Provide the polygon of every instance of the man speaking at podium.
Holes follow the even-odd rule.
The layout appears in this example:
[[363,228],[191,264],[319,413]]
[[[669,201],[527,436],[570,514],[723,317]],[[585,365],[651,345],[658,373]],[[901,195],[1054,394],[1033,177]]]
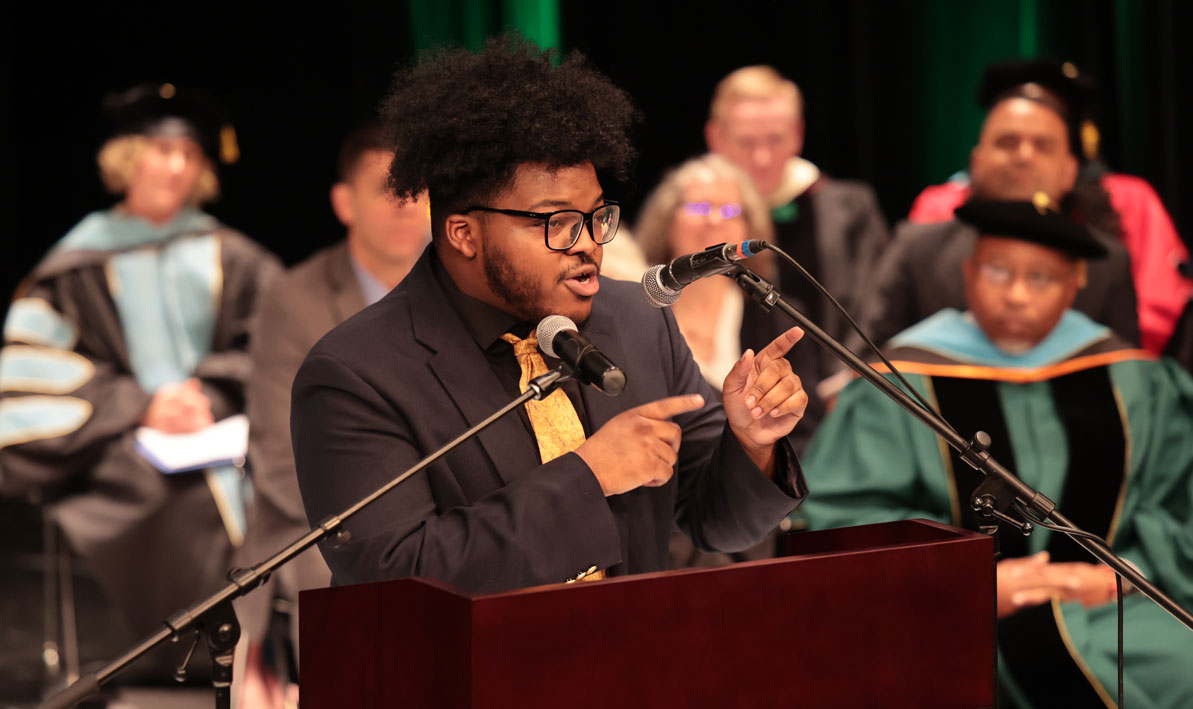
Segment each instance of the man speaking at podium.
[[624,178],[634,155],[626,134],[636,112],[625,94],[575,55],[559,61],[522,41],[507,37],[489,41],[482,53],[445,52],[398,74],[382,111],[396,146],[389,185],[399,200],[430,191],[433,241],[407,278],[387,296],[329,333],[309,354],[293,384],[292,431],[299,481],[308,516],[313,523],[352,504],[515,398],[529,379],[556,363],[544,360],[534,338],[535,325],[547,315],[566,315],[627,377],[626,389],[616,398],[572,381],[542,401],[531,401],[384,496],[346,523],[351,540],[321,549],[338,584],[417,576],[436,578],[466,590],[490,592],[570,580],[664,570],[671,527],[683,529],[702,549],[735,551],[761,540],[807,493],[789,436],[808,400],[784,356],[802,333],[791,329],[757,354],[747,351],[725,379],[722,405],[704,381],[669,311],[650,308],[637,285],[599,278],[603,244],[616,236],[620,208],[603,191],[598,175]]

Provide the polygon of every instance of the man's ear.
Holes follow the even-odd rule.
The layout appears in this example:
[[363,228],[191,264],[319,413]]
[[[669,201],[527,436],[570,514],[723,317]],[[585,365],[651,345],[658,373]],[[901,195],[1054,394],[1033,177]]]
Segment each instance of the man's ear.
[[459,214],[453,214],[446,217],[444,232],[445,240],[449,247],[453,249],[466,259],[474,259],[479,251],[479,223],[475,217]]
[[968,170],[970,177],[971,183],[972,185],[972,178],[976,171],[976,164],[980,159],[980,145],[976,145],[970,150]]
[[346,227],[351,228],[354,222],[354,211],[351,198],[352,194],[352,187],[343,182],[337,182],[332,187],[330,191],[330,201],[334,212],[338,220]]
[[716,120],[711,118],[705,123],[704,132],[707,147],[709,152],[716,153],[721,152],[721,143],[720,126]]

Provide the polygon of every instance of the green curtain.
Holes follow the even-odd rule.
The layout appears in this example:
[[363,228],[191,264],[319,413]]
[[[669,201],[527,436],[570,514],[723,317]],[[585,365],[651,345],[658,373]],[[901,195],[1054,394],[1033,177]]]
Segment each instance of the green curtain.
[[503,0],[496,2],[489,0],[410,0],[410,28],[414,46],[418,52],[437,46],[457,46],[479,51],[487,37],[509,30],[516,31],[543,49],[560,48],[561,40],[559,0]]
[[[915,57],[921,88],[915,104],[920,112],[918,144],[924,146],[922,160],[908,175],[923,184],[938,183],[967,164],[969,150],[975,142],[985,113],[975,102],[976,87],[987,62],[1017,57],[1048,57],[1067,61],[1085,49],[1072,37],[1074,12],[1079,6],[1042,0],[959,3],[948,0],[925,0],[917,6],[924,39]],[[1116,91],[1112,113],[1119,119],[1115,136],[1103,135],[1103,141],[1116,140],[1122,157],[1114,167],[1129,172],[1145,172],[1160,165],[1141,164],[1139,156],[1154,153],[1160,137],[1146,126],[1158,125],[1160,118],[1140,79],[1154,68],[1148,62],[1149,43],[1159,41],[1145,30],[1157,21],[1148,13],[1155,9],[1152,4],[1128,0],[1105,0],[1098,5],[1112,23],[1112,45],[1103,50],[1113,59],[1103,67],[1103,91]]]
[[[1142,44],[1146,40],[1142,29],[1144,25],[1141,3],[1125,0],[1114,0],[1114,21],[1115,57],[1120,124],[1120,138],[1122,142],[1122,151],[1125,156],[1143,155],[1146,150],[1143,137],[1146,133],[1144,126],[1149,124],[1149,116],[1145,115],[1146,102],[1140,90],[1140,79],[1144,71],[1144,64],[1141,56]],[[1128,169],[1132,167],[1129,162],[1123,168]]]
[[916,5],[925,40],[915,48],[913,62],[921,79],[917,100],[911,104],[920,111],[918,144],[924,146],[922,158],[908,176],[919,184],[934,184],[967,167],[969,151],[975,143],[985,113],[976,100],[977,87],[985,67],[989,62],[1018,57],[1031,57],[1041,54],[1041,10],[1039,0],[1019,0],[1015,2],[955,2],[951,0],[925,0]]

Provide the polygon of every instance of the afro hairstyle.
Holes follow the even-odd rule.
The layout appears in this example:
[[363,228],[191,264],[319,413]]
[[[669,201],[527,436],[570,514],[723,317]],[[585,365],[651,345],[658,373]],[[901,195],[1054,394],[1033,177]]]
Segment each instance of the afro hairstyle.
[[542,164],[552,169],[590,162],[599,174],[625,181],[635,156],[627,131],[639,116],[627,94],[590,66],[578,51],[557,62],[554,50],[543,51],[515,34],[489,38],[480,54],[464,50],[438,50],[411,67],[398,71],[380,112],[395,153],[390,169],[388,186],[400,200],[412,199],[424,190],[429,192],[435,236],[439,237],[445,217],[474,205],[483,205],[509,187],[520,164]]

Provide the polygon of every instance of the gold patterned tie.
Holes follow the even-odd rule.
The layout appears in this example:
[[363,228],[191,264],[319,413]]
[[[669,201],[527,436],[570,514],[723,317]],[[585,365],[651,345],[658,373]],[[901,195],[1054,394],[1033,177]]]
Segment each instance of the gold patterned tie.
[[[578,448],[585,440],[584,430],[577,413],[570,400],[562,390],[557,389],[544,399],[527,401],[525,407],[537,440],[541,461],[545,463]],[[524,340],[507,332],[501,338],[512,345],[521,369],[519,391],[525,391],[531,379],[546,373],[548,369],[539,349],[536,336],[532,334]]]
[[[526,411],[536,438],[541,460],[545,463],[578,448],[586,439],[583,426],[571,401],[562,390],[558,389],[542,400],[530,400],[525,403]],[[512,345],[521,370],[519,390],[525,391],[530,380],[547,372],[548,368],[539,350],[537,338],[533,333],[524,340],[506,332],[501,338]],[[593,567],[578,578],[586,581],[604,578],[604,572]]]

